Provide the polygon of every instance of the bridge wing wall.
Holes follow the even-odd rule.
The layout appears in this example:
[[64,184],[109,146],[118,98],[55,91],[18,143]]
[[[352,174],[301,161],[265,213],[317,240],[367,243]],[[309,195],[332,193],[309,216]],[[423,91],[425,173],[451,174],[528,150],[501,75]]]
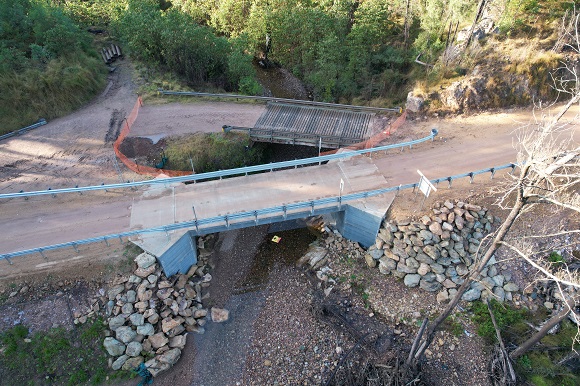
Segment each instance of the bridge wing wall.
[[380,216],[375,212],[370,212],[360,209],[355,206],[349,204],[347,205],[343,205],[344,210],[342,211],[333,213],[333,216],[336,221],[336,226],[341,235],[349,240],[357,242],[365,248],[367,248],[374,244],[376,237],[381,225],[384,215]]
[[167,277],[170,277],[177,273],[187,273],[187,272],[191,266],[197,263],[197,251],[195,239],[188,231],[183,236],[161,255],[158,259]]

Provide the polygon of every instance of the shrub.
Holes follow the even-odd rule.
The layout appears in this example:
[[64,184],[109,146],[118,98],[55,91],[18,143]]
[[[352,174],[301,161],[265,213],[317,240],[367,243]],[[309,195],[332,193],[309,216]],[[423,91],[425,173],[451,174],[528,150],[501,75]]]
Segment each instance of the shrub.
[[[496,320],[499,329],[503,330],[508,327],[516,327],[524,318],[526,312],[512,308],[507,304],[498,302],[494,299],[491,299],[490,305]],[[486,304],[480,301],[473,303],[471,311],[474,313],[473,320],[477,326],[477,333],[489,341],[495,342],[497,340],[495,330]]]

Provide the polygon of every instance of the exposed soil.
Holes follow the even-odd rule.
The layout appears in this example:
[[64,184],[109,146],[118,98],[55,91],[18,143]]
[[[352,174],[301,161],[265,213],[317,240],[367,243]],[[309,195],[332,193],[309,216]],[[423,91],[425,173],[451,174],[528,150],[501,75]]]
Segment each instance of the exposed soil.
[[138,137],[128,137],[120,144],[119,149],[124,155],[133,160],[139,165],[154,167],[157,163],[161,162],[163,150],[165,146],[165,139],[161,139],[156,142],[148,138]]
[[274,65],[268,68],[261,68],[259,65],[255,64],[257,71],[258,78],[264,89],[264,94],[267,96],[274,96],[282,98],[305,100],[312,100],[311,96],[301,82],[287,70]]

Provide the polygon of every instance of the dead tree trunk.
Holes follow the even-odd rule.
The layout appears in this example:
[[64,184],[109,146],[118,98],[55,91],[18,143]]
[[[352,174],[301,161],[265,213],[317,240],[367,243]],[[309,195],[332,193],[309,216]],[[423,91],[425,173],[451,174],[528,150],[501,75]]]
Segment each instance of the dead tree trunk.
[[470,274],[459,288],[455,296],[444,310],[428,329],[423,342],[415,355],[415,360],[419,360],[433,340],[436,332],[445,319],[451,314],[463,295],[472,283],[486,266],[491,258],[502,244],[505,237],[525,206],[529,203],[531,197],[533,200],[535,186],[541,182],[546,176],[554,172],[552,168],[554,164],[550,167],[535,172],[532,168],[533,161],[538,161],[545,158],[540,154],[535,153],[542,150],[545,142],[545,138],[549,137],[564,114],[569,110],[571,106],[580,101],[580,93],[576,93],[568,102],[543,129],[537,134],[539,138],[531,144],[531,148],[528,148],[528,157],[521,166],[519,175],[515,185],[514,191],[516,196],[514,205],[506,219],[497,231],[489,247],[486,251],[478,265]]
[[571,299],[567,299],[564,303],[561,310],[555,315],[546,322],[544,326],[531,337],[509,354],[512,359],[516,359],[525,354],[529,350],[545,336],[548,332],[551,329],[567,317],[570,313],[575,305],[575,302]]
[[486,304],[495,330],[497,339],[499,343],[499,351],[496,351],[491,363],[490,371],[494,380],[493,384],[508,385],[516,385],[516,375],[511,362],[511,359],[508,355],[501,336],[501,333],[494,316],[493,311],[488,301],[486,299]]
[[470,28],[466,43],[465,48],[467,48],[471,42],[472,38],[473,32],[483,13],[483,9],[484,9],[486,4],[486,0],[481,0],[474,20],[471,27]]
[[475,270],[471,272],[469,276],[462,284],[459,288],[455,296],[447,306],[443,312],[433,323],[428,330],[423,343],[415,355],[415,359],[418,361],[425,351],[432,342],[439,327],[452,312],[461,299],[462,296],[467,290],[471,284],[483,270],[494,254],[501,245],[502,241],[514,223],[524,205],[523,192],[523,182],[524,178],[527,173],[527,166],[525,166],[518,181],[520,185],[517,196],[516,202],[510,213],[499,229],[490,246],[477,266]]

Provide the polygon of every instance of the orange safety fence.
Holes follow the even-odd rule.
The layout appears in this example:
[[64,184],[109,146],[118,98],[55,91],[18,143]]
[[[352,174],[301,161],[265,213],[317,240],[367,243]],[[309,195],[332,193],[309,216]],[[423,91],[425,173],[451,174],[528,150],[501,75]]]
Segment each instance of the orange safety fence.
[[[345,147],[345,149],[354,150],[362,150],[372,148],[374,147],[390,136],[392,132],[396,131],[400,127],[405,123],[407,115],[406,109],[399,118],[398,118],[391,124],[381,132],[376,134],[367,140]],[[321,153],[321,155],[327,155],[334,154],[340,149],[336,149]]]
[[161,174],[171,177],[190,175],[192,172],[184,171],[180,171],[163,169],[159,169],[147,166],[139,165],[130,159],[121,152],[119,148],[124,139],[127,137],[138,115],[139,110],[142,105],[142,100],[139,96],[130,114],[125,119],[126,125],[123,126],[118,137],[113,145],[114,151],[121,162],[131,170],[139,174],[155,177],[159,176]]

